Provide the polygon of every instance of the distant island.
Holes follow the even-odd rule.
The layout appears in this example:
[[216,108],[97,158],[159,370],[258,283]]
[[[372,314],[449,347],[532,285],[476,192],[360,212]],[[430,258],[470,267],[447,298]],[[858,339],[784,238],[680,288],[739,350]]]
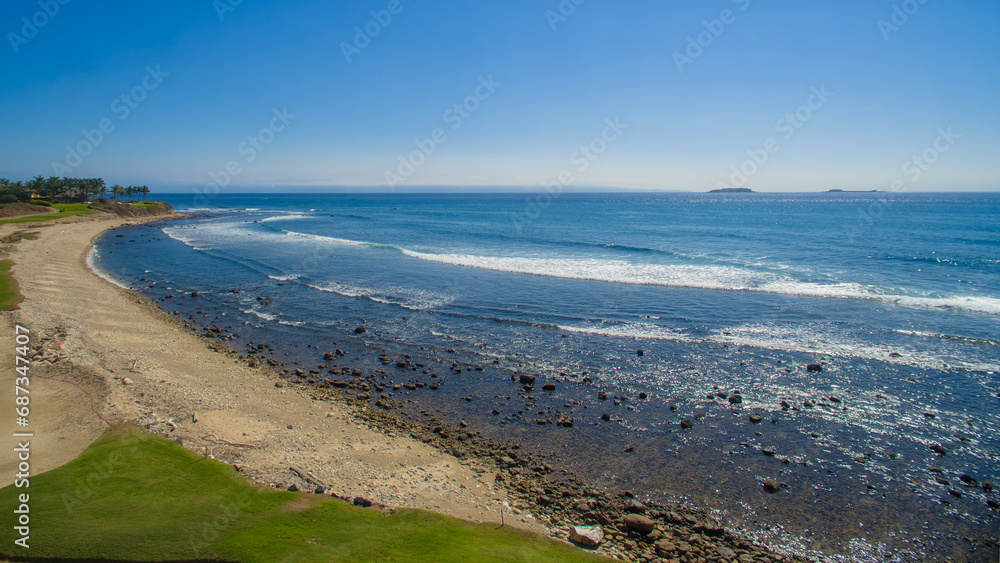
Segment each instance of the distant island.
[[851,190],[835,189],[827,190],[827,193],[867,193],[878,192],[875,189],[871,190]]
[[752,189],[746,188],[721,188],[719,189],[714,189],[709,191],[708,193],[754,193]]

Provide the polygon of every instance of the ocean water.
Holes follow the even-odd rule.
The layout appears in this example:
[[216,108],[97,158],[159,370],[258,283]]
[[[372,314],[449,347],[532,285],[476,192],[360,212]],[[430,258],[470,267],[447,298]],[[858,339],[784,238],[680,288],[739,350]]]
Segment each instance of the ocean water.
[[[451,392],[413,398],[415,404],[465,419],[484,433],[529,444],[605,486],[641,489],[651,498],[686,501],[715,510],[759,539],[803,553],[858,560],[996,560],[997,511],[986,505],[995,496],[958,481],[961,474],[996,483],[1000,468],[1000,194],[541,194],[512,195],[223,195],[196,203],[191,196],[164,196],[177,210],[202,213],[201,217],[110,232],[97,241],[94,266],[120,283],[142,290],[169,310],[206,325],[224,323],[240,343],[269,341],[295,361],[314,364],[313,351],[351,341],[354,326],[364,324],[364,349],[490,366],[451,384]],[[527,371],[560,383],[558,397],[531,398],[530,406],[579,417],[574,430],[537,429],[532,416],[518,415],[507,374]],[[499,420],[459,399],[471,394],[510,410]],[[787,486],[776,496],[758,491],[760,479],[777,475]],[[738,391],[744,402],[733,406],[723,397]],[[764,424],[747,423],[749,412],[763,415]],[[614,396],[613,402],[594,398],[599,388]],[[678,427],[681,418],[697,422],[689,432]],[[824,371],[807,372],[804,364],[820,362]],[[634,446],[636,454],[624,455],[618,442]],[[611,423],[594,422],[610,408]],[[944,457],[929,449],[943,444]]]

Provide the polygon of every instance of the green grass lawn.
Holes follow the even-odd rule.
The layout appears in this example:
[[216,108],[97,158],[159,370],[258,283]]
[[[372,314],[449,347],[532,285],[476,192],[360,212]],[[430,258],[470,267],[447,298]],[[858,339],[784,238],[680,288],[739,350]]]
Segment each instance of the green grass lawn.
[[31,478],[29,488],[8,487],[0,490],[0,506],[16,508],[18,493],[30,493],[30,550],[15,545],[18,534],[11,525],[0,527],[0,557],[58,558],[153,561],[192,559],[258,562],[291,561],[499,562],[506,561],[563,562],[607,561],[583,550],[536,535],[494,525],[476,524],[418,510],[400,509],[391,513],[352,506],[327,496],[258,488],[245,480],[230,466],[190,452],[169,440],[130,428],[111,429],[75,460],[59,468]]
[[13,278],[10,272],[14,262],[10,260],[0,260],[0,311],[7,311],[14,310],[23,299],[20,293],[16,282]]
[[8,219],[0,220],[0,224],[53,220],[83,214],[97,213],[98,211],[90,209],[88,205],[84,203],[61,204],[57,203],[51,205],[59,212],[53,213],[33,215],[12,219]]

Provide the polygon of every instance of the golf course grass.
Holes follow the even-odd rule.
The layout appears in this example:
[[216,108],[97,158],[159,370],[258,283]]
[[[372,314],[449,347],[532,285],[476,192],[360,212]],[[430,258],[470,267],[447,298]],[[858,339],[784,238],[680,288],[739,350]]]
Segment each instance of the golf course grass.
[[12,525],[0,527],[0,557],[160,561],[199,560],[260,562],[291,561],[497,562],[506,561],[558,562],[608,561],[584,550],[537,535],[490,524],[477,524],[413,509],[384,510],[357,507],[324,495],[266,489],[250,484],[230,466],[188,451],[172,441],[123,424],[108,431],[75,460],[59,468],[30,478],[30,486],[19,488],[12,485],[0,490],[0,505],[14,511],[21,503],[18,495],[29,494],[30,520],[29,550],[14,544],[21,535]]
[[99,212],[89,208],[88,204],[82,203],[62,204],[56,203],[51,206],[59,211],[56,213],[52,213],[33,215],[11,219],[6,219],[0,220],[0,224],[53,220],[78,215],[94,213]]

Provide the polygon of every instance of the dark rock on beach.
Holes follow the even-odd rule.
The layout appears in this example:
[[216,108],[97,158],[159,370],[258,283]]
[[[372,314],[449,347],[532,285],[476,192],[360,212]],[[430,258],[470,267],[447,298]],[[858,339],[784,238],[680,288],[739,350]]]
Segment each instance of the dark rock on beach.
[[655,528],[655,522],[649,518],[645,516],[637,514],[628,514],[624,516],[623,521],[628,528],[645,535],[651,533]]

